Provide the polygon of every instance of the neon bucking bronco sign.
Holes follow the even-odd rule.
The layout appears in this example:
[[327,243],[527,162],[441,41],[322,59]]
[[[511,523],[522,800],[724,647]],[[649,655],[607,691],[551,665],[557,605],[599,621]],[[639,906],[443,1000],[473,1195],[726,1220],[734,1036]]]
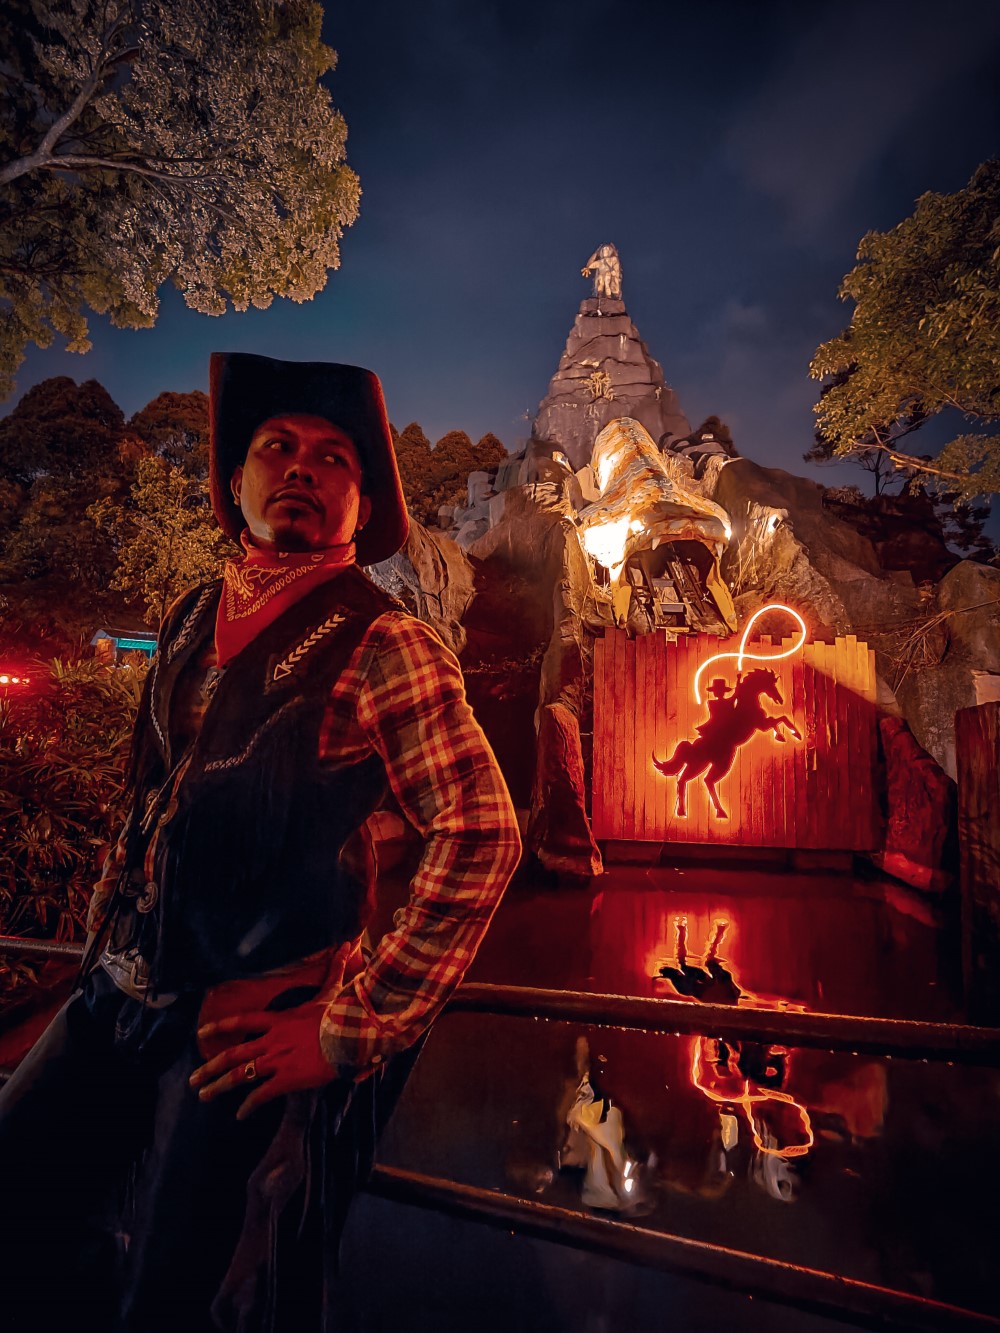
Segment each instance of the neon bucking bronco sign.
[[[687,816],[686,787],[693,778],[702,777],[716,817],[723,820],[729,817],[717,791],[717,785],[732,769],[738,750],[760,732],[770,732],[775,742],[786,743],[785,729],[796,740],[803,739],[800,730],[786,714],[769,714],[760,700],[767,699],[780,706],[784,704],[775,672],[767,667],[757,667],[744,674],[743,665],[746,660],[765,662],[780,660],[801,652],[807,637],[806,625],[799,613],[781,604],[769,604],[756,612],[748,622],[741,638],[738,651],[717,654],[701,663],[694,677],[693,690],[696,703],[702,705],[701,680],[711,666],[729,660],[736,661],[736,685],[731,689],[723,674],[713,678],[708,687],[708,716],[695,728],[698,737],[680,740],[669,759],[652,758],[653,765],[661,775],[677,779],[675,815],[682,818]],[[763,654],[746,648],[753,626],[764,614],[782,612],[792,617],[799,631],[796,641],[786,650]]]

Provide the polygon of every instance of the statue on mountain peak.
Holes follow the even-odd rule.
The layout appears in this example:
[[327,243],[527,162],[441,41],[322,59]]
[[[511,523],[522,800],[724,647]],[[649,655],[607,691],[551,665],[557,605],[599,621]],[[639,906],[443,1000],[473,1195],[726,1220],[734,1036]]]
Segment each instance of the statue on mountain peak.
[[581,271],[582,276],[586,277],[594,272],[594,295],[598,298],[603,297],[620,301],[622,290],[621,264],[616,247],[611,244],[605,244],[598,247]]

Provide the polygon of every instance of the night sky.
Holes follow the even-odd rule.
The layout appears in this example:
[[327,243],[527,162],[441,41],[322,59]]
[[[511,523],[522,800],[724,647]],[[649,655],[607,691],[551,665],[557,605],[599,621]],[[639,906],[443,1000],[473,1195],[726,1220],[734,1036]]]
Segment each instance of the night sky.
[[162,390],[206,388],[209,351],[231,349],[368,364],[382,376],[391,418],[398,427],[417,419],[433,441],[450,428],[494,432],[512,449],[526,437],[579,305],[592,289],[579,270],[598,244],[611,240],[620,251],[627,308],[694,426],[712,411],[730,423],[738,448],[751,458],[836,483],[862,478],[857,468],[813,470],[800,460],[812,437],[810,355],[850,318],[835,292],[865,230],[889,228],[909,213],[919,193],[960,189],[980,161],[1000,151],[1000,4],[875,0],[819,7],[793,3],[670,3],[541,0],[372,0],[328,5],[325,37],[340,55],[330,86],[349,126],[348,160],[362,178],[361,218],[344,236],[341,268],[312,302],[214,318],[193,314],[171,290],[154,331],[116,331],[93,319],[94,350],[85,357],[35,349],[19,375],[18,392],[54,373],[101,380],[129,414]]

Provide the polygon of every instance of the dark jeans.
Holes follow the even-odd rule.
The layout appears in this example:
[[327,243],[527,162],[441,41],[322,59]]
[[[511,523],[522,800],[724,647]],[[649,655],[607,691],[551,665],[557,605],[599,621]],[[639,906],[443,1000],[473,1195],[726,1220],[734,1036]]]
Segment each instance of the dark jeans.
[[[113,1333],[207,1333],[216,1329],[208,1311],[232,1256],[244,1221],[248,1177],[273,1139],[282,1115],[282,1101],[266,1105],[243,1123],[235,1121],[235,1096],[202,1104],[188,1086],[188,1075],[200,1061],[194,1041],[197,1000],[186,997],[159,1011],[126,997],[99,968],[67,1003],[0,1094],[0,1326],[12,1333]],[[301,1314],[278,1326],[298,1332],[318,1328],[318,1314]]]

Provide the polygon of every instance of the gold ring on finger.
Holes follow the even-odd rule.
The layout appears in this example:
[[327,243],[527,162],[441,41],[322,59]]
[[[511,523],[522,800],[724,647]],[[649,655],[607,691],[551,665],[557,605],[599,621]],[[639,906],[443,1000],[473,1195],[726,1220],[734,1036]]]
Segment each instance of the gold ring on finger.
[[243,1076],[245,1081],[252,1082],[257,1079],[257,1074],[256,1065],[254,1060],[250,1060],[246,1064],[243,1071]]

